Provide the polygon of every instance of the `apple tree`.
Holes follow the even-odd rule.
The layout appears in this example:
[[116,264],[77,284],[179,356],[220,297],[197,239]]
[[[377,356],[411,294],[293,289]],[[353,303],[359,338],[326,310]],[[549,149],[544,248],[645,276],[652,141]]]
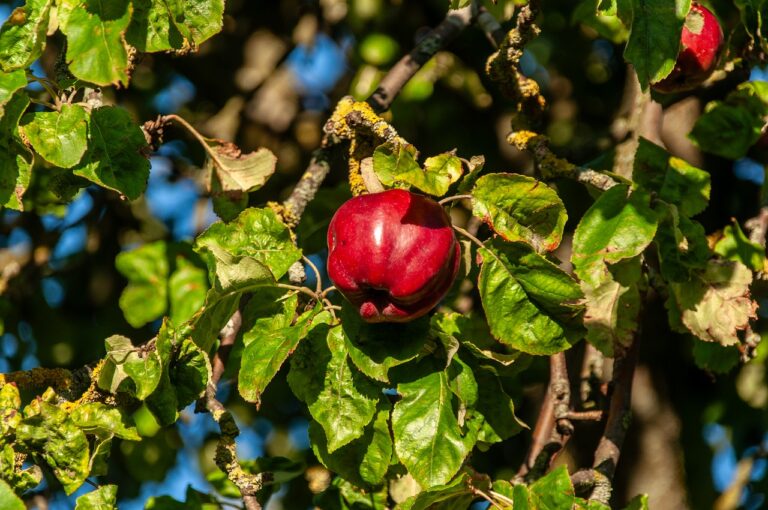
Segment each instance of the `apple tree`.
[[541,2],[537,0],[281,0],[19,0],[0,4],[0,214],[0,508],[152,509],[291,508],[398,510],[456,509],[758,508],[766,498],[767,348],[762,341],[768,216],[764,167],[768,160],[765,3],[761,0],[590,0]]

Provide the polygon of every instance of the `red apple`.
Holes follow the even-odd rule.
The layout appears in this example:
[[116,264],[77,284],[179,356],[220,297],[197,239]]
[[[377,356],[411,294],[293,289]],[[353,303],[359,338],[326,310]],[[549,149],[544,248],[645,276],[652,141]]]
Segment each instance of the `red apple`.
[[329,251],[327,270],[330,278],[340,293],[357,308],[362,318],[368,322],[406,322],[424,315],[440,301],[452,285],[458,271],[460,259],[460,249],[448,216],[440,205],[431,199],[400,189],[355,197],[347,201],[337,210],[330,223],[327,236]]
[[695,88],[708,78],[716,66],[719,52],[723,42],[723,32],[717,19],[711,11],[697,3],[693,3],[685,21],[681,36],[681,50],[678,55],[673,71],[664,79],[652,85],[655,90],[662,93],[679,92]]

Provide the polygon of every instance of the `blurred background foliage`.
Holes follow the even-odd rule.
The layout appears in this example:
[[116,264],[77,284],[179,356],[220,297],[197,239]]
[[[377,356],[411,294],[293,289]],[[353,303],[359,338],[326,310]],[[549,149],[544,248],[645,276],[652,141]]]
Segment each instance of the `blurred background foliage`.
[[[128,89],[105,89],[106,102],[119,103],[139,122],[173,112],[192,122],[205,135],[235,142],[246,152],[265,146],[278,156],[276,175],[249,199],[253,205],[284,198],[303,171],[322,136],[323,122],[340,96],[368,97],[387,68],[444,17],[447,0],[228,0],[223,32],[202,45],[198,53],[179,56],[159,54],[141,56]],[[35,206],[28,213],[0,210],[0,373],[39,366],[77,368],[104,355],[104,337],[124,333],[138,343],[152,338],[159,326],[158,320],[134,329],[125,318],[118,301],[127,282],[114,263],[119,253],[156,240],[190,240],[217,218],[202,189],[202,149],[177,128],[165,132],[166,141],[152,157],[149,187],[141,199],[131,202],[91,185],[66,206],[53,192],[57,176],[38,171],[25,199]],[[643,491],[651,494],[651,508],[708,508],[735,481],[741,459],[749,459],[749,484],[741,503],[744,508],[764,508],[768,482],[765,477],[768,421],[768,343],[762,343],[755,361],[737,368],[738,355],[719,350],[714,353],[684,337],[668,331],[661,305],[647,312],[648,324],[635,386],[634,417],[617,475],[619,501]],[[542,34],[529,45],[522,61],[524,73],[538,81],[549,103],[544,130],[557,153],[578,164],[598,161],[612,145],[628,72],[621,55],[625,33],[614,23],[583,25],[580,12],[594,7],[595,0],[554,0],[547,2],[540,20]],[[487,170],[530,173],[532,162],[505,142],[512,108],[482,73],[492,47],[479,30],[469,30],[421,69],[396,100],[388,117],[401,134],[428,156],[455,148],[463,155],[485,155]],[[169,495],[183,501],[187,486],[209,493],[216,426],[209,415],[186,410],[177,424],[163,429],[143,406],[134,416],[145,441],[115,443],[105,481],[120,486],[120,509],[142,508],[150,496]],[[311,508],[312,493],[327,487],[328,475],[309,449],[306,416],[280,373],[265,395],[260,413],[239,398],[228,372],[218,396],[235,415],[241,430],[237,450],[244,460],[266,455],[286,457],[306,465],[304,475],[280,486],[267,509]],[[710,172],[713,183],[711,205],[699,218],[710,234],[756,214],[763,177],[763,164],[747,157],[735,163],[699,152],[685,137],[707,101],[722,96],[727,89],[717,85],[682,97],[663,98],[666,108],[662,137],[671,152]],[[338,164],[302,219],[297,233],[310,258],[320,266],[325,259],[325,228],[333,210],[348,193],[344,169]],[[546,357],[540,359],[508,388],[524,421],[533,424],[547,379]],[[527,435],[523,433],[472,459],[474,467],[496,478],[510,478],[526,453]],[[586,426],[557,462],[586,463],[601,429]],[[585,190],[575,183],[557,183],[570,215],[570,232],[591,202]],[[51,509],[73,508],[78,493],[66,498],[58,486],[39,486]],[[51,74],[62,42],[54,37],[33,69],[38,75]],[[739,18],[730,1],[712,1],[727,33]],[[698,369],[693,356],[716,358],[724,374]],[[492,8],[499,19],[509,20],[514,2],[501,0]],[[0,2],[0,19],[5,19],[20,2]],[[765,80],[768,75],[756,67],[750,79]],[[229,368],[239,366],[235,352]]]

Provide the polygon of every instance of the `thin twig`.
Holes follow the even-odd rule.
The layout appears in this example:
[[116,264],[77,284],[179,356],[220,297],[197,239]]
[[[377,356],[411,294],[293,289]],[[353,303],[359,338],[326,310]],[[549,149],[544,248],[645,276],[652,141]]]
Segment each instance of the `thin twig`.
[[445,19],[436,27],[420,40],[411,52],[399,60],[382,79],[377,88],[367,101],[376,112],[380,113],[389,109],[393,101],[405,85],[425,63],[472,23],[473,6],[470,5],[461,9],[449,11]]

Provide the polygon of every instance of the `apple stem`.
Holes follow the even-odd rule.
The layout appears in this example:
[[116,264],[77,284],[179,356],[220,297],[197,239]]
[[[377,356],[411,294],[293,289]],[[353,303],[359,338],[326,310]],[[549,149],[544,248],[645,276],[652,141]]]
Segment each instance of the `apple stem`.
[[438,203],[441,205],[455,201],[467,199],[473,199],[472,195],[467,194],[463,194],[461,195],[457,195],[448,197],[441,199]]
[[456,225],[452,225],[453,229],[473,241],[477,246],[481,248],[485,248],[484,243],[477,238],[466,230]]
[[322,288],[322,277],[316,265],[306,256],[302,256],[303,261],[312,269],[315,275],[316,279],[316,287],[315,291],[317,295],[322,296],[323,293]]

